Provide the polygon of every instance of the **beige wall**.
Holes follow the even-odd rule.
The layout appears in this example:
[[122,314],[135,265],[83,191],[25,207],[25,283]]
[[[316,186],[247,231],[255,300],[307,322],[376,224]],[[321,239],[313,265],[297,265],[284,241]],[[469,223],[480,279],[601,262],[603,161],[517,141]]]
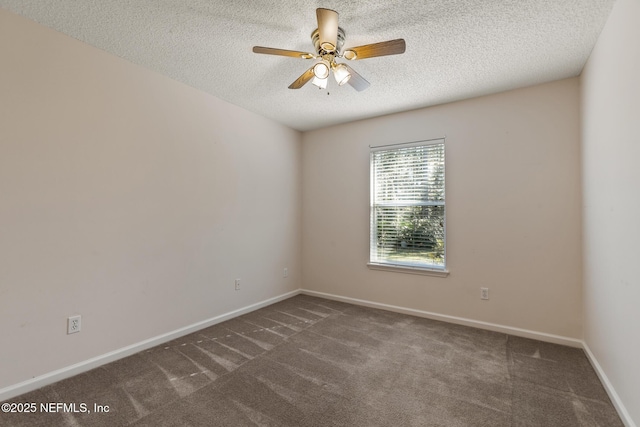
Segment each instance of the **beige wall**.
[[[579,84],[574,78],[519,90],[307,132],[303,137],[303,287],[309,290],[573,338],[581,338],[580,160],[579,151]],[[451,275],[443,278],[370,270],[365,266],[368,260],[369,146],[429,139],[446,136],[447,265]],[[480,287],[489,287],[491,300],[480,301]]]
[[[0,275],[0,389],[73,364],[301,287],[301,174],[301,135],[297,132],[110,55],[0,9]],[[66,318],[74,314],[82,314],[82,333],[66,336]],[[242,291],[234,291],[234,278],[242,278]],[[283,267],[289,267],[289,278],[283,279]]]
[[640,261],[640,167],[640,70],[640,0],[618,0],[581,76],[582,94],[584,255],[585,340],[635,423],[640,423]]

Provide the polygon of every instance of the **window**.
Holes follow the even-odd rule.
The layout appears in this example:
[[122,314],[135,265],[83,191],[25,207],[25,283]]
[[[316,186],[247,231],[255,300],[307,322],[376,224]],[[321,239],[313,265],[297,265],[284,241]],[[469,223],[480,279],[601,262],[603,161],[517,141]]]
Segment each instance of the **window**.
[[370,257],[370,266],[374,268],[382,266],[445,271],[445,148],[443,139],[403,144],[371,147]]

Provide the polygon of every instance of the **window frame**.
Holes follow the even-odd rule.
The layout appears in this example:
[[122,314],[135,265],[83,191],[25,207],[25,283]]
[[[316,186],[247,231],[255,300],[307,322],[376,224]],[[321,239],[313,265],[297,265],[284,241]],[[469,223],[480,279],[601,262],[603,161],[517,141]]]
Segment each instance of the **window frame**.
[[[405,143],[390,144],[375,146],[369,146],[370,150],[370,158],[369,162],[370,172],[370,194],[369,217],[369,260],[367,264],[368,268],[374,270],[381,270],[412,274],[428,275],[440,277],[444,277],[448,276],[449,272],[447,268],[447,259],[446,192],[446,138],[444,137],[431,139],[422,140]],[[444,184],[444,199],[442,204],[443,208],[443,266],[433,265],[422,265],[411,263],[397,263],[381,261],[380,260],[372,261],[372,254],[377,245],[377,226],[375,220],[375,180],[374,153],[381,151],[386,151],[441,144],[444,151],[444,161],[445,165],[444,170],[445,177]]]

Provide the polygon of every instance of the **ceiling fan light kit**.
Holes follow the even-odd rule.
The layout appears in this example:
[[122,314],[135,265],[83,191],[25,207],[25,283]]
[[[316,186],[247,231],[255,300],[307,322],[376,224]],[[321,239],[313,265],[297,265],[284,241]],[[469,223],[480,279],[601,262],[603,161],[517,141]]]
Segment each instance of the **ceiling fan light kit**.
[[318,28],[311,33],[311,39],[315,49],[315,54],[303,52],[257,46],[252,47],[254,53],[311,59],[319,60],[288,87],[292,89],[299,89],[310,81],[322,90],[326,88],[329,74],[332,72],[339,86],[349,83],[356,91],[363,91],[371,84],[346,64],[336,62],[336,58],[343,58],[349,61],[404,53],[406,49],[405,39],[398,39],[355,47],[342,51],[345,40],[345,31],[338,26],[338,12],[329,9],[317,8],[316,13]]

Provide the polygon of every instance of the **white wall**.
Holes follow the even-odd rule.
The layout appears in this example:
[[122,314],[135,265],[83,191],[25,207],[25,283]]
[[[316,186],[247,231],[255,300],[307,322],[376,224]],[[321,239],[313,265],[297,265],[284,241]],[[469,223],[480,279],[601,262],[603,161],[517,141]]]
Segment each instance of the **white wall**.
[[[576,78],[519,90],[307,132],[303,137],[303,286],[308,290],[524,329],[578,339],[582,337],[579,117],[579,86]],[[446,136],[447,260],[450,276],[443,278],[371,270],[367,269],[369,236],[369,146],[413,141]],[[490,301],[480,301],[480,286],[490,288]]]
[[635,423],[640,423],[640,255],[640,122],[640,10],[640,0],[618,0],[581,76],[582,93],[583,179],[585,340]]
[[[297,132],[137,66],[0,9],[0,267],[0,389],[298,288],[301,280],[301,135]],[[82,314],[82,333],[66,336],[66,318],[74,314]],[[234,291],[234,278],[242,278],[242,291]],[[289,267],[290,277],[283,279],[282,268]]]

